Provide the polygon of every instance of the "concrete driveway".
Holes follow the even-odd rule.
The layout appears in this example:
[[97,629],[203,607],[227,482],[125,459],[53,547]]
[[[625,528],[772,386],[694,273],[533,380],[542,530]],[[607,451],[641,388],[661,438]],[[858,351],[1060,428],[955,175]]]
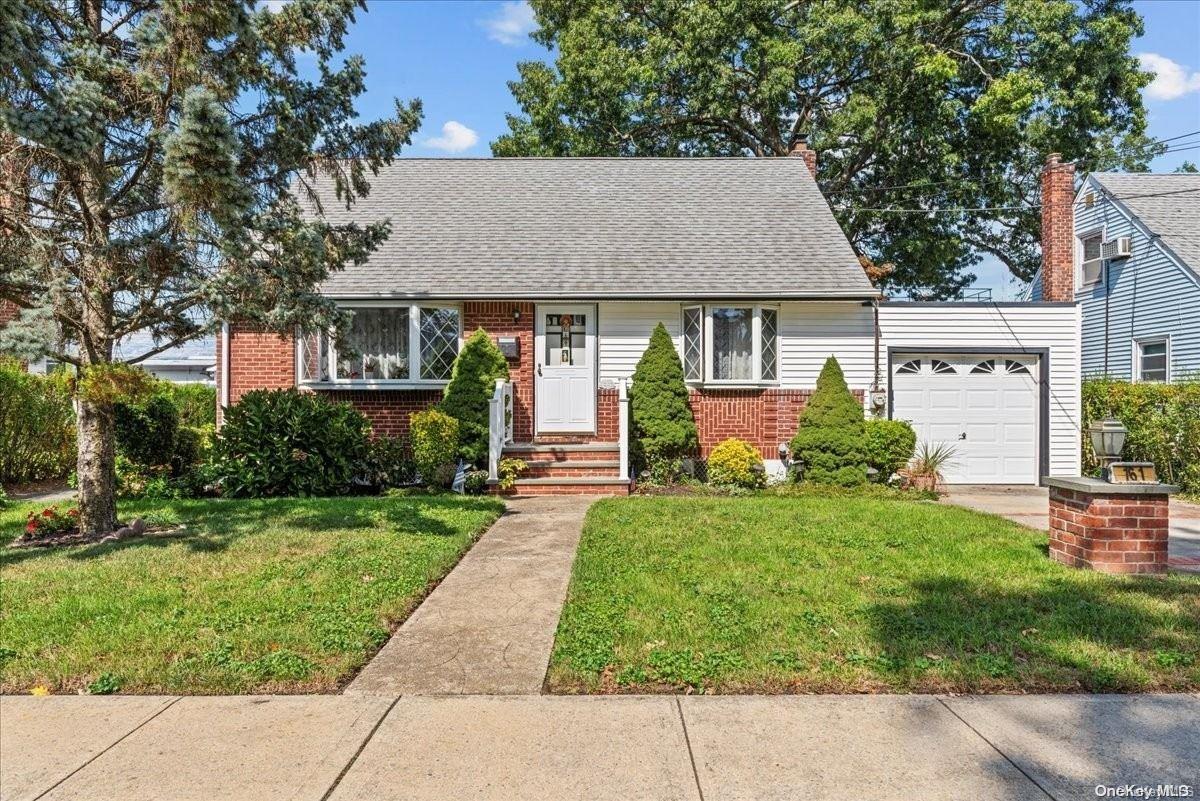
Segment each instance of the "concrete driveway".
[[[947,493],[941,498],[942,502],[1000,515],[1032,528],[1048,530],[1048,490],[1043,487],[1007,485],[955,485],[947,488]],[[1200,569],[1200,505],[1172,498],[1170,502],[1170,524],[1169,557],[1173,568],[1185,568]]]

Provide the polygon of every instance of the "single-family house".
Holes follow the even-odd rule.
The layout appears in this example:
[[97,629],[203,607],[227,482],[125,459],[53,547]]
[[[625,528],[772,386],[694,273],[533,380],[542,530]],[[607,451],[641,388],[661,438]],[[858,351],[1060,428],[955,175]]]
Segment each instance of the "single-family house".
[[[790,158],[547,158],[398,160],[374,177],[370,194],[348,209],[331,199],[324,208],[334,222],[390,218],[392,234],[364,265],[333,274],[320,290],[355,312],[350,337],[359,354],[351,358],[320,332],[282,338],[230,320],[218,340],[218,395],[225,406],[253,388],[296,386],[355,404],[381,434],[405,434],[410,414],[438,402],[464,334],[483,327],[509,358],[511,381],[497,387],[493,403],[491,468],[502,453],[523,456],[531,466],[517,488],[523,493],[622,492],[628,488],[626,389],[654,328],[661,321],[673,337],[685,371],[703,455],[727,437],[740,437],[758,447],[772,470],[781,471],[786,447],[827,356],[836,356],[868,415],[910,419],[923,440],[951,442],[956,452],[947,480],[963,483],[1038,483],[1042,476],[1079,473],[1079,315],[1072,297],[1021,303],[891,302],[872,286],[813,178],[816,154],[802,147]],[[1067,166],[1052,162],[1047,174],[1055,177]]]
[[[1072,291],[1081,308],[1082,324],[1081,364],[1083,376],[1104,376],[1135,381],[1166,381],[1200,377],[1200,174],[1150,174],[1093,173],[1085,177],[1073,200],[1073,230],[1071,258]],[[1044,282],[1040,274],[1034,281],[1032,297],[1042,298]]]

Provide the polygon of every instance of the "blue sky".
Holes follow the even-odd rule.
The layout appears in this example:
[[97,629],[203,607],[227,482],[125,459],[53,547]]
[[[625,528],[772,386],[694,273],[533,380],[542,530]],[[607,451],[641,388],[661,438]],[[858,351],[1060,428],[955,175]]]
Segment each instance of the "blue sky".
[[[489,143],[506,130],[505,114],[517,110],[506,83],[516,78],[517,61],[548,58],[548,52],[527,37],[534,24],[528,6],[519,0],[369,0],[369,13],[360,16],[347,41],[347,52],[361,54],[366,58],[368,91],[357,103],[361,116],[367,120],[391,113],[393,98],[421,97],[426,118],[406,156],[489,156]],[[1200,0],[1139,0],[1134,5],[1145,21],[1146,34],[1134,43],[1133,51],[1157,77],[1145,92],[1152,137],[1163,139],[1200,130]],[[1012,297],[1018,288],[1007,281],[1004,268],[995,261],[977,266],[978,286],[991,287],[997,300]],[[1199,149],[1163,155],[1151,165],[1155,171],[1171,171],[1185,159],[1200,163]]]

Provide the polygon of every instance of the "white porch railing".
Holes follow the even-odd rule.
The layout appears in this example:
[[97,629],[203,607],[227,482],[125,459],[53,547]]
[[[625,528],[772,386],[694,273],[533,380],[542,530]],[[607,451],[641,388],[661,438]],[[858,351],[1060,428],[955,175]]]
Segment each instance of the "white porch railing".
[[622,378],[618,382],[618,411],[620,470],[619,476],[620,480],[629,480],[629,412],[628,381]]
[[513,391],[512,382],[497,378],[493,395],[489,402],[489,435],[488,474],[489,480],[499,480],[498,469],[502,453],[505,445],[513,442]]

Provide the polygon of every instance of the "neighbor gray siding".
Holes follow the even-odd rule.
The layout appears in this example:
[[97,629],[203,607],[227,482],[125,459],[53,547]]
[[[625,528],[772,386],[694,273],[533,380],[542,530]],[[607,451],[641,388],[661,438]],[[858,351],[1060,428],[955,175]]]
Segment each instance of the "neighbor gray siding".
[[1129,259],[1108,261],[1107,283],[1078,291],[1075,296],[1082,309],[1082,371],[1085,376],[1107,375],[1132,381],[1134,341],[1140,339],[1168,337],[1171,360],[1170,377],[1174,380],[1200,372],[1200,283],[1192,271],[1180,265],[1149,231],[1116,202],[1109,199],[1096,187],[1096,201],[1091,208],[1086,208],[1081,198],[1093,186],[1086,182],[1075,204],[1075,230],[1077,236],[1103,229],[1107,240],[1130,235],[1134,254]]

